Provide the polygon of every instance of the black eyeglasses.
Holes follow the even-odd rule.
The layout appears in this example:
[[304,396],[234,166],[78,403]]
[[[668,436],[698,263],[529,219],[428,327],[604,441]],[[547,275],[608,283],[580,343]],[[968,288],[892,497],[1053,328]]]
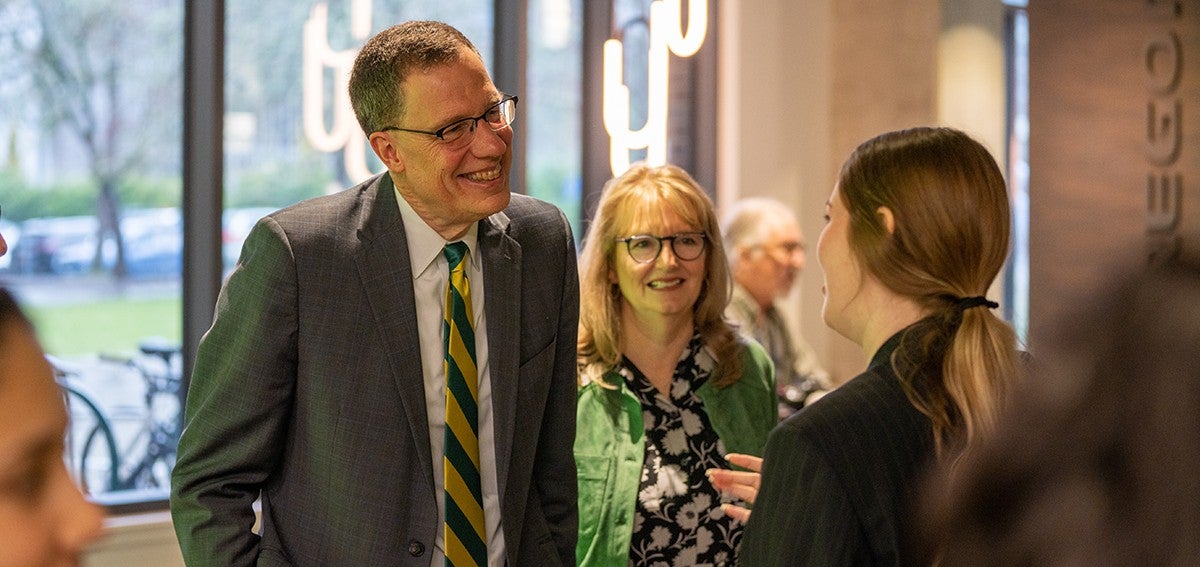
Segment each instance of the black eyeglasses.
[[491,106],[482,114],[476,117],[461,119],[435,131],[429,131],[388,126],[379,131],[398,131],[416,133],[434,136],[449,144],[466,141],[470,139],[467,135],[473,133],[477,127],[478,121],[483,120],[493,130],[498,130],[510,125],[515,119],[518,97],[514,95],[504,95],[500,101]]
[[695,260],[705,251],[707,234],[701,232],[689,232],[661,237],[650,235],[637,235],[614,240],[625,243],[629,254],[636,263],[647,263],[655,261],[660,255],[664,241],[669,241],[673,254],[681,260]]

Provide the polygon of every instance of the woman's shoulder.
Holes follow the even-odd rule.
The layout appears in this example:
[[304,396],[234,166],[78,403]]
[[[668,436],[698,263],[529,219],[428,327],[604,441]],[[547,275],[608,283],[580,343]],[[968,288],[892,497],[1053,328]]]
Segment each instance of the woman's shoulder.
[[783,422],[788,428],[812,434],[822,438],[856,436],[869,440],[886,438],[885,432],[911,432],[915,434],[930,427],[928,420],[908,399],[896,377],[890,372],[868,369]]
[[889,367],[882,367],[876,366],[867,369],[830,393],[828,397],[836,393],[840,395],[832,399],[844,398],[857,399],[864,398],[873,399],[877,401],[890,400],[894,397],[884,393],[903,393],[898,377]]
[[819,461],[841,476],[841,481],[851,493],[868,494],[881,490],[886,492],[911,483],[933,456],[932,428],[927,418],[908,402],[902,392],[894,392],[877,381],[881,377],[863,374],[783,421],[772,433],[768,451],[770,456],[772,445],[791,447],[792,458],[804,463]]
[[767,352],[764,346],[752,337],[744,333],[734,332],[735,340],[743,357],[749,357],[755,360],[770,360]]
[[754,339],[742,333],[734,333],[735,339],[738,345],[738,352],[742,358],[743,374],[752,373],[774,377],[773,364],[769,355],[764,347]]

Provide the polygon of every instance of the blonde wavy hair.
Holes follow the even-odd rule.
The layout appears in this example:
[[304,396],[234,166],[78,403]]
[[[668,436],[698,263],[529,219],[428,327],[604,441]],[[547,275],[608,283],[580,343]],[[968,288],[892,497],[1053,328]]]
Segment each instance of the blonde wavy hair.
[[700,295],[693,307],[694,322],[706,347],[717,361],[713,385],[724,388],[741,378],[740,343],[734,330],[725,320],[723,314],[731,293],[730,274],[716,214],[711,200],[687,172],[675,165],[653,166],[635,164],[626,173],[606,183],[579,256],[581,303],[577,361],[581,386],[592,380],[603,386],[612,387],[601,379],[604,373],[615,367],[622,359],[621,314],[622,296],[617,285],[610,280],[616,253],[626,253],[618,247],[617,238],[627,237],[630,229],[666,209],[703,232],[707,240],[704,281]]
[[[839,180],[840,195],[850,214],[850,245],[861,265],[889,290],[913,299],[931,315],[909,328],[891,360],[911,403],[932,420],[936,451],[939,458],[955,454],[992,431],[1020,375],[1015,333],[1010,326],[985,307],[964,308],[961,299],[984,296],[1008,257],[1011,219],[1006,184],[994,159],[982,145],[960,131],[948,128],[916,128],[883,134],[861,144],[844,163]],[[876,211],[884,205],[894,213],[894,232],[889,234]]]

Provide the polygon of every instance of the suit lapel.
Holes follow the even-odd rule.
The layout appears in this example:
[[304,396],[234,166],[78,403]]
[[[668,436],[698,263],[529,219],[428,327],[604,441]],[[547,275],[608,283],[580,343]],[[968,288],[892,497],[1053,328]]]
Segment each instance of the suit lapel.
[[388,348],[387,357],[414,442],[418,449],[416,458],[423,462],[429,488],[434,486],[431,452],[413,285],[413,280],[404,228],[390,177],[385,173],[363,190],[363,208],[358,235],[362,243],[355,259],[364,292],[370,305],[374,320]]
[[487,337],[491,384],[498,490],[500,495],[505,495],[516,420],[518,384],[514,383],[518,376],[520,342],[518,322],[523,299],[520,294],[521,260],[521,249],[519,244],[507,234],[509,220],[504,212],[500,212],[480,222],[479,245],[482,254],[486,297]]

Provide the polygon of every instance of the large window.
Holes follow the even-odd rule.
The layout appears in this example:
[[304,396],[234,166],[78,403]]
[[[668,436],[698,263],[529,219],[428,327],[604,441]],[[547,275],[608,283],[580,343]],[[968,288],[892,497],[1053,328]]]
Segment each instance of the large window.
[[472,39],[488,64],[492,62],[492,4],[484,0],[430,0],[398,3],[273,0],[231,0],[226,3],[224,161],[224,216],[228,223],[223,256],[227,268],[236,260],[239,244],[254,221],[267,212],[307,198],[350,187],[383,168],[374,157],[348,105],[345,80],[357,49],[372,35],[395,23],[411,19],[434,19],[448,22]]
[[482,0],[428,0],[421,2],[390,3],[260,0],[232,0],[226,4],[224,175],[224,261],[227,269],[236,259],[238,245],[253,222],[267,212],[303,199],[349,187],[383,168],[371,152],[344,99],[346,66],[367,37],[394,23],[412,19],[438,19],[454,25],[472,39],[497,78],[495,57],[523,57],[528,78],[524,83],[516,129],[525,144],[524,184],[513,189],[560,204],[571,220],[579,218],[579,89],[561,87],[580,84],[580,0],[537,0],[528,3],[526,49],[507,44],[496,54],[494,2]]
[[572,222],[576,238],[580,238],[581,202],[581,115],[582,55],[582,0],[533,0],[528,2],[527,79],[518,118],[517,133],[527,137],[526,181],[528,194],[558,204]]
[[66,459],[86,490],[104,502],[164,498],[179,427],[182,243],[181,194],[182,0],[101,3],[75,0],[17,0],[0,3],[0,198],[5,223],[0,226],[12,249],[0,266],[0,279],[24,304],[38,328],[40,339],[59,370],[72,420]]
[[[184,331],[208,326],[213,300],[187,292],[221,280],[234,263],[250,226],[264,214],[300,200],[349,187],[380,168],[356,122],[345,114],[343,61],[371,35],[392,24],[411,19],[439,19],[455,25],[473,40],[495,75],[500,64],[522,59],[525,76],[512,82],[526,86],[516,127],[525,145],[524,182],[512,188],[558,203],[573,220],[579,217],[579,89],[561,87],[580,84],[581,0],[488,1],[484,0],[428,0],[405,2],[285,0],[226,0],[222,27],[223,49],[193,43],[189,62],[223,52],[223,116],[201,116],[199,120],[222,126],[222,152],[206,162],[193,151],[205,141],[185,138],[184,109],[204,108],[202,89],[184,87],[186,8],[184,0],[4,0],[0,6],[0,227],[12,250],[0,260],[0,284],[12,290],[30,314],[59,373],[72,419],[65,458],[82,486],[97,500],[109,504],[160,503],[165,499],[179,433],[190,345]],[[215,264],[183,259],[202,235],[220,235],[221,257]],[[196,169],[222,172],[219,189],[184,180],[184,162]],[[501,42],[498,25],[525,17],[526,40]],[[195,214],[195,202],[224,203],[208,213]],[[213,20],[217,11],[193,11]]]
[[1009,181],[1013,215],[1013,229],[1012,250],[1006,277],[1006,298],[1007,314],[1021,341],[1027,340],[1029,321],[1029,229],[1030,217],[1029,194],[1029,72],[1029,24],[1024,0],[1006,0],[1006,42],[1008,75],[1006,81],[1008,106],[1007,119],[1008,128],[1007,177]]

